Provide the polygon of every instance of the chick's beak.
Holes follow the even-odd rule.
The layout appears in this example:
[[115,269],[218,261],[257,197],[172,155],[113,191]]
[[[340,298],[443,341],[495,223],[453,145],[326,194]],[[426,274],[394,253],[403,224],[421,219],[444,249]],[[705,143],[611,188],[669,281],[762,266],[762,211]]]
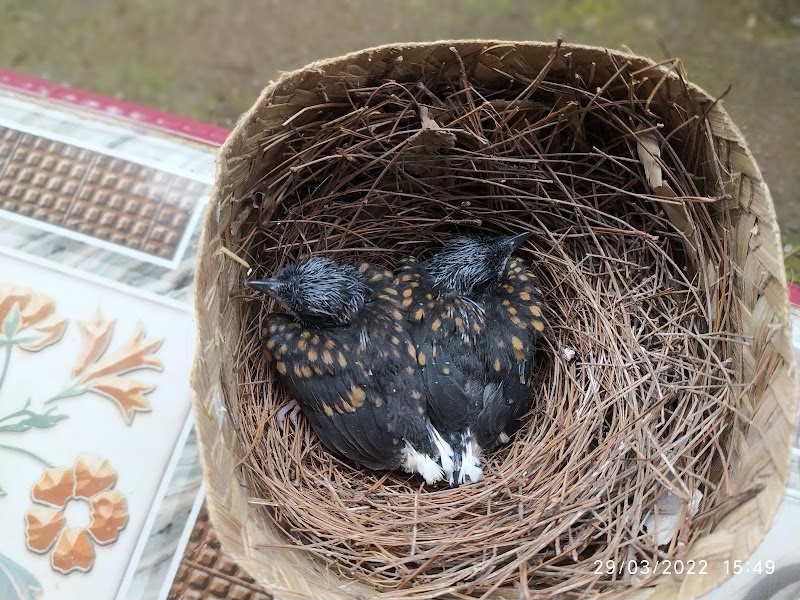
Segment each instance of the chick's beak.
[[264,280],[255,280],[247,282],[248,286],[279,300],[280,299],[278,295],[279,285],[274,279],[266,279]]
[[517,250],[528,238],[531,234],[530,232],[524,232],[505,238],[505,244],[509,249],[510,252]]

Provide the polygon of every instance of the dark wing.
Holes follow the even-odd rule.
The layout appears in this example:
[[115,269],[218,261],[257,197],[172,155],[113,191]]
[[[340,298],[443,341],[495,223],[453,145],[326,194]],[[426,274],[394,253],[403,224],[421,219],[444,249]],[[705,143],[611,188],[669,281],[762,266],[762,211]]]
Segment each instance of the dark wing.
[[475,411],[477,397],[480,393],[483,366],[477,361],[472,361],[479,369],[478,373],[469,366],[469,350],[446,339],[429,340],[419,345],[418,353],[426,355],[426,365],[422,373],[428,400],[428,410],[433,425],[441,432],[460,432],[466,429]]
[[511,435],[520,427],[520,421],[530,410],[532,399],[529,383],[534,363],[536,337],[545,327],[534,278],[523,261],[513,260],[509,265],[507,276],[491,298],[484,299],[487,310],[487,320],[491,325],[493,334],[486,337],[485,358],[489,375],[483,408],[477,420],[476,434],[482,447],[493,447],[501,434]]
[[395,469],[400,463],[400,440],[388,430],[387,407],[378,380],[370,376],[370,364],[356,355],[359,351],[357,334],[351,327],[331,329],[306,329],[284,319],[273,318],[269,326],[270,336],[268,343],[275,359],[275,368],[287,385],[292,396],[297,400],[316,433],[325,446],[347,458],[372,469]]
[[528,379],[526,374],[528,362],[519,365],[519,371],[507,373],[505,378],[490,377],[484,389],[483,400],[483,406],[475,422],[475,433],[478,443],[482,448],[490,449],[496,445],[502,434],[510,436],[518,430],[521,424],[520,419],[525,416],[530,409],[532,395],[527,383]]
[[431,436],[425,391],[417,351],[410,337],[410,327],[405,314],[414,301],[411,296],[419,297],[421,290],[419,285],[405,285],[411,281],[407,276],[400,287],[391,272],[372,266],[362,267],[372,292],[372,299],[365,308],[361,327],[367,331],[369,342],[360,349],[364,363],[371,365],[372,379],[380,387],[387,406],[388,430],[403,439],[419,453],[433,457],[438,456],[438,450]]
[[434,295],[430,277],[420,264],[407,259],[399,267],[394,276],[394,284],[398,292],[402,311],[408,324],[410,337],[415,349],[424,387],[428,414],[433,425],[444,437],[460,432],[467,426],[472,400],[467,390],[470,375],[468,370],[462,370],[456,362],[457,355],[462,358],[472,352],[456,334],[452,311],[448,307],[448,300]]
[[[421,370],[417,366],[415,357],[411,353],[415,351],[409,337],[403,334],[390,336],[390,340],[382,341],[378,339],[372,341],[380,351],[380,371],[375,370],[374,376],[382,381],[388,410],[388,430],[402,438],[419,453],[436,458],[439,452],[431,436],[430,421]],[[393,343],[394,338],[398,340],[398,345]]]
[[[393,469],[399,467],[399,440],[388,431],[386,411],[375,405],[377,393],[366,381],[360,385],[341,372],[322,376],[314,376],[308,379],[293,379],[289,381],[289,388],[300,403],[322,442],[328,447],[334,449],[347,458],[372,469]],[[361,396],[365,397],[363,403],[359,404]]]
[[506,317],[512,325],[527,336],[534,338],[542,333],[546,327],[535,278],[524,261],[515,259],[510,262],[505,279],[497,291],[498,298]]

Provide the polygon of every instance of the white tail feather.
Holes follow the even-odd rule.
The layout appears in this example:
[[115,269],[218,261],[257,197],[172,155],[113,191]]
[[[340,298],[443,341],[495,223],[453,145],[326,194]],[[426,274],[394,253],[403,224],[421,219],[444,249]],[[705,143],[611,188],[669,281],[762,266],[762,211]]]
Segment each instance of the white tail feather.
[[437,462],[435,458],[420,453],[407,442],[403,450],[404,460],[402,467],[404,471],[421,475],[429,485],[435,484],[444,478],[444,474],[442,468]]

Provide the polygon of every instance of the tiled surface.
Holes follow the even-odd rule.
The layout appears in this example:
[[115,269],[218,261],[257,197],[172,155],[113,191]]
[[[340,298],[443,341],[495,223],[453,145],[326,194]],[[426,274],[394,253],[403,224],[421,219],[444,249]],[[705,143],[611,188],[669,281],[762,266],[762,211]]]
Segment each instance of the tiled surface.
[[[118,591],[127,574],[140,540],[145,536],[152,508],[160,504],[159,489],[169,467],[179,436],[189,415],[188,380],[192,357],[187,351],[192,315],[179,307],[161,302],[159,298],[135,294],[117,285],[106,285],[15,257],[0,254],[0,273],[14,273],[14,287],[0,288],[0,320],[4,325],[5,339],[19,340],[1,348],[8,367],[0,389],[0,484],[6,493],[0,504],[0,521],[5,542],[0,552],[37,577],[48,599],[63,593],[68,598],[102,597],[96,590]],[[121,531],[112,538],[93,536],[84,556],[79,541],[68,545],[64,532],[44,531],[62,519],[56,512],[66,505],[66,527],[83,528],[80,519],[70,518],[69,505],[83,505],[96,494],[78,494],[79,480],[56,501],[47,492],[60,467],[72,468],[81,457],[89,455],[110,474],[98,484],[98,494],[112,488],[119,497]],[[30,349],[25,340],[41,338],[57,324],[62,334],[43,347]],[[38,545],[32,542],[33,537],[50,535]],[[66,555],[62,564],[56,563],[60,550]],[[21,320],[15,318],[16,307],[22,307]],[[48,506],[48,515],[38,514]]]
[[210,524],[207,510],[203,506],[191,535],[185,554],[168,595],[168,600],[269,600],[273,597],[267,594],[245,573],[231,560],[222,554],[219,542]]
[[72,145],[5,127],[0,127],[0,209],[62,227],[164,259],[174,259],[188,231],[192,214],[199,198],[209,194],[207,184]]
[[215,146],[202,146],[136,126],[117,123],[0,91],[0,533],[0,599],[83,599],[153,600],[166,597],[199,507],[201,475],[191,423],[188,384],[194,341],[191,302],[191,275],[199,220],[213,181]]
[[181,450],[174,465],[167,471],[173,475],[166,485],[159,509],[154,513],[150,532],[139,549],[140,554],[134,562],[136,566],[132,572],[126,589],[122,590],[118,597],[125,600],[144,600],[163,599],[171,585],[179,566],[179,561],[205,497],[198,492],[202,481],[202,474],[197,452],[196,439],[191,423],[187,423],[186,442],[177,445]]

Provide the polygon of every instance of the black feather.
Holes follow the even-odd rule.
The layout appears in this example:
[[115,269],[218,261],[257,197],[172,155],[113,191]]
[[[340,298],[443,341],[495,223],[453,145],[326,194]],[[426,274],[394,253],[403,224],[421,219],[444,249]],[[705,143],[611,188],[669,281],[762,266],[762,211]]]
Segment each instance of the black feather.
[[[533,276],[522,261],[511,260],[511,254],[526,235],[501,238],[455,238],[426,262],[405,261],[395,273],[395,285],[400,292],[403,309],[418,353],[425,355],[425,364],[421,366],[431,422],[458,455],[489,449],[518,429],[521,419],[529,410],[532,396],[528,386],[535,353],[535,336],[543,327]],[[461,477],[456,471],[452,476],[454,484]]]
[[273,279],[250,284],[271,294],[290,310],[290,315],[272,314],[268,320],[266,344],[274,360],[274,366],[324,445],[341,456],[371,469],[395,469],[408,466],[408,447],[435,460],[439,452],[430,432],[421,379],[408,329],[399,310],[400,305],[390,273],[363,263],[358,266],[339,265],[327,259],[312,259],[306,263],[288,267]]

